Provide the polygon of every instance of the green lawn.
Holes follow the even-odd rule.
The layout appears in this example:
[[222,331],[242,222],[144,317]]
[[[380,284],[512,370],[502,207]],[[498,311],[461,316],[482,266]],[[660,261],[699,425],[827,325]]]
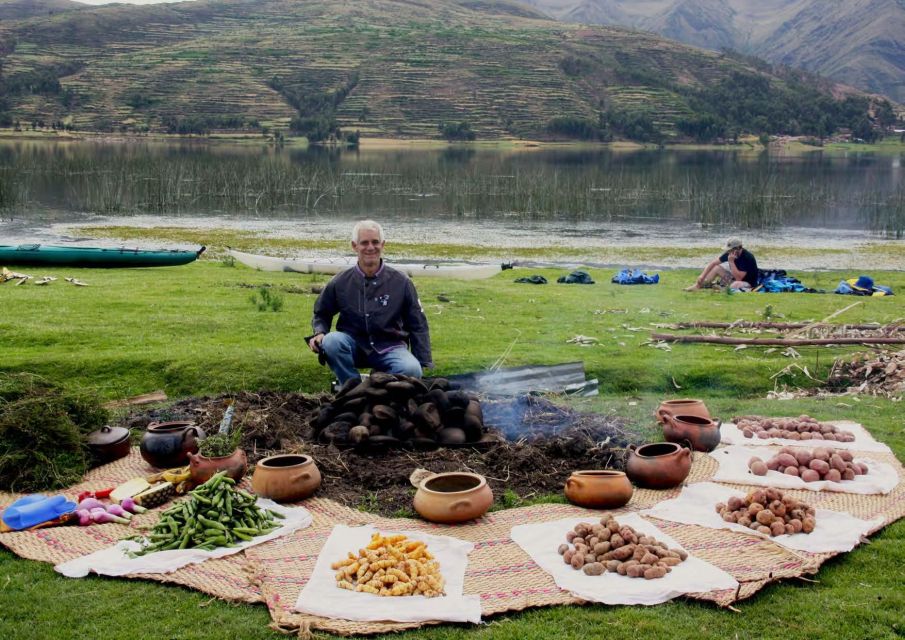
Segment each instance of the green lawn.
[[[771,378],[793,362],[820,379],[836,357],[852,353],[856,348],[800,347],[797,360],[774,350],[707,345],[673,345],[670,351],[646,345],[652,323],[698,320],[820,320],[856,301],[861,303],[833,320],[837,322],[889,322],[905,317],[902,297],[858,299],[831,295],[729,295],[712,292],[684,293],[680,288],[694,277],[691,271],[667,271],[658,286],[620,287],[609,283],[610,271],[592,271],[596,286],[513,284],[516,276],[542,272],[552,283],[564,270],[506,272],[484,282],[416,280],[431,326],[438,375],[483,369],[502,359],[503,366],[583,360],[589,376],[600,379],[602,396],[574,401],[581,409],[612,412],[628,417],[642,432],[652,429],[651,411],[662,396],[704,397],[717,415],[750,412],[796,415],[804,411],[823,419],[851,418],[863,422],[905,460],[905,436],[900,403],[873,397],[770,401],[763,398],[774,385],[806,386],[815,384],[802,374]],[[110,399],[164,388],[171,398],[266,387],[311,392],[326,390],[330,377],[303,345],[315,296],[309,290],[324,277],[258,272],[209,260],[183,267],[141,270],[16,269],[40,276],[46,272],[61,278],[48,287],[0,285],[0,371],[31,371],[72,387],[91,388]],[[534,638],[555,634],[564,638],[700,637],[705,638],[896,638],[905,635],[902,564],[905,559],[905,524],[898,522],[873,537],[872,543],[826,564],[813,583],[798,581],[771,586],[738,606],[741,614],[686,600],[653,607],[568,607],[548,608],[493,618],[479,628],[446,626],[408,633],[407,637]],[[275,637],[264,605],[233,605],[190,591],[149,582],[106,579],[67,580],[54,574],[50,565],[21,560],[0,550],[0,634],[8,638],[225,638]],[[250,298],[261,285],[269,285],[285,302],[281,312],[259,312]],[[905,272],[876,273],[875,281],[905,292]],[[841,276],[837,273],[800,275],[813,285],[831,289]],[[598,346],[582,347],[565,342],[577,334],[598,338]],[[62,279],[73,275],[91,286],[75,288]]]

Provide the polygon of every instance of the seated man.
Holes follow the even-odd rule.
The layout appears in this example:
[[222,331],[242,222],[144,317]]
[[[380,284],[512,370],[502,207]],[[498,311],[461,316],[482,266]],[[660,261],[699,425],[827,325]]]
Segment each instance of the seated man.
[[[360,376],[357,366],[369,366],[375,370],[421,377],[423,368],[432,368],[429,328],[414,285],[408,276],[385,265],[382,258],[385,241],[382,227],[371,219],[356,223],[352,232],[352,247],[358,257],[357,265],[334,276],[326,286],[314,305],[312,324],[315,335],[309,339],[309,348],[316,353],[323,352],[327,363],[341,384]],[[330,331],[333,317],[338,314],[336,331]],[[406,347],[407,341],[411,346],[411,353]]]
[[698,290],[718,277],[722,286],[729,286],[733,289],[744,291],[749,291],[757,286],[758,268],[756,260],[752,253],[743,248],[741,240],[734,237],[727,242],[727,251],[706,266],[694,284],[684,289],[686,291]]

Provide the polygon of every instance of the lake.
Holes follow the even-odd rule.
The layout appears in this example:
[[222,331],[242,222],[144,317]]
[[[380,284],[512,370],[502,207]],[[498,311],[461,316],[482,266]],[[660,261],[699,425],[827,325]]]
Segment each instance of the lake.
[[508,151],[454,146],[440,149],[364,148],[359,150],[275,148],[265,144],[134,141],[122,142],[0,141],[0,243],[68,241],[74,225],[179,226],[252,230],[279,236],[335,239],[348,233],[349,221],[367,216],[385,222],[392,238],[415,242],[450,242],[492,246],[549,245],[590,248],[604,244],[648,246],[722,246],[728,235],[742,235],[747,242],[842,247],[854,241],[901,239],[905,230],[905,175],[902,154],[831,154],[818,151],[796,155],[769,154],[759,149],[741,151],[647,150],[627,151],[598,148],[543,147]]

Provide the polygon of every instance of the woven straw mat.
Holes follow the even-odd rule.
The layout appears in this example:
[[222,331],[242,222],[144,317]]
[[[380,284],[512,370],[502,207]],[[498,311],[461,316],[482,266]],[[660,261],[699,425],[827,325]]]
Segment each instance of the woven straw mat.
[[[385,530],[413,530],[458,537],[475,543],[466,572],[464,593],[480,595],[483,616],[532,607],[583,602],[562,591],[508,535],[514,525],[585,516],[590,521],[604,513],[564,504],[546,504],[494,512],[474,522],[456,526],[438,525],[410,519],[390,519],[348,508],[328,499],[314,498],[299,503],[313,514],[312,526],[230,557],[189,566],[171,574],[138,576],[158,581],[182,584],[228,600],[265,601],[271,613],[274,627],[286,630],[323,630],[343,635],[379,633],[419,627],[420,623],[373,623],[328,619],[291,611],[310,574],[323,545],[336,524],[356,525],[371,524]],[[654,523],[694,555],[730,573],[740,584],[739,589],[695,594],[689,596],[724,606],[749,597],[771,581],[815,573],[824,561],[836,554],[813,554],[788,550],[764,538],[653,519]],[[131,531],[126,525],[105,524],[83,528],[66,527],[0,535],[0,542],[22,557],[57,563],[107,546]],[[905,482],[901,482],[891,494],[870,496],[830,492],[786,491],[819,508],[842,510],[862,519],[883,518],[883,526],[905,516]],[[90,472],[82,484],[65,493],[73,495],[82,490],[102,488],[151,471],[135,451],[128,457]],[[681,487],[664,491],[637,489],[628,505],[613,514],[640,511],[679,494]],[[717,471],[717,462],[707,454],[695,453],[692,470],[685,484],[709,480]],[[900,479],[905,479],[905,470],[894,455],[871,452],[863,455],[887,462],[897,469]],[[135,519],[139,522],[152,523],[156,515],[152,511]],[[11,503],[17,496],[0,493],[0,506]],[[728,485],[745,492],[750,486]]]

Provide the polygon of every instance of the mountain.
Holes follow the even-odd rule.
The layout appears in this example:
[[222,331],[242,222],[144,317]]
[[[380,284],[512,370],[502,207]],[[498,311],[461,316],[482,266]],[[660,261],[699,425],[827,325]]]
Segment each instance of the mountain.
[[689,47],[655,35],[607,27],[588,27],[554,21],[519,3],[502,0],[199,0],[175,4],[104,6],[17,21],[0,21],[0,126],[49,126],[101,131],[199,133],[215,130],[291,132],[319,140],[357,129],[363,136],[402,138],[628,138],[647,141],[721,138],[744,132],[825,134],[858,123],[867,128],[868,99],[857,96],[835,101],[832,85],[818,78],[774,70],[756,60]]
[[733,49],[774,62],[802,68],[868,91],[886,95],[899,102],[905,102],[905,0],[525,0],[531,5],[558,19],[579,23],[621,26],[655,33],[689,44],[715,50]]
[[83,4],[69,0],[0,0],[0,21],[13,20],[19,20],[39,16],[47,16],[62,12],[75,10],[86,7]]

